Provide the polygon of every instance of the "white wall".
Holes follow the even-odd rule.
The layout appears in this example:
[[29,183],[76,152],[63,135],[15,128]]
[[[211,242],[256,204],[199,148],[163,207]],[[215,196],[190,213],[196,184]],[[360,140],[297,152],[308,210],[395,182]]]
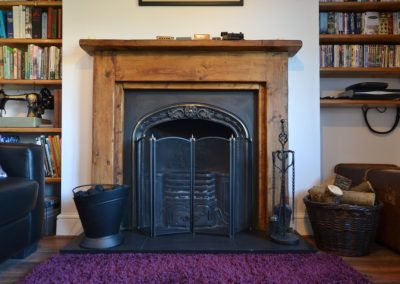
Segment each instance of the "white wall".
[[319,73],[318,36],[318,0],[244,0],[244,7],[138,7],[138,0],[122,0],[114,2],[107,0],[71,0],[63,2],[63,147],[62,212],[58,220],[57,235],[80,233],[81,229],[72,198],[71,190],[76,186],[90,182],[92,111],[92,59],[79,46],[79,39],[100,39],[104,38],[117,39],[153,39],[157,35],[190,36],[196,33],[207,33],[217,37],[221,31],[236,32],[244,32],[246,39],[298,39],[303,41],[303,47],[296,56],[289,61],[289,118],[290,148],[296,151],[296,185],[298,200],[297,204],[298,230],[304,233],[304,207],[301,200],[308,188],[319,181],[320,177]]
[[[323,179],[332,174],[334,167],[337,163],[391,163],[400,165],[400,149],[399,145],[400,137],[400,125],[392,133],[384,135],[375,134],[369,131],[364,120],[361,107],[352,107],[350,108],[325,108],[321,110],[321,144],[322,166],[322,177]],[[342,78],[328,79],[321,79],[321,96],[336,96],[348,86],[355,83],[368,81],[387,82],[390,89],[400,89],[400,80],[397,78],[364,78],[352,79]],[[391,128],[395,119],[395,108],[392,107],[382,114],[373,109],[368,111],[368,119],[372,127],[379,131],[385,131]]]

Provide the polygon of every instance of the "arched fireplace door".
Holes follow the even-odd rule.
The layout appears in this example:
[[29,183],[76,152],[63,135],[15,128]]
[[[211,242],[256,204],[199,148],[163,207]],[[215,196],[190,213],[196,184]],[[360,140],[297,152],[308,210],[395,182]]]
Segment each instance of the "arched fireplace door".
[[252,227],[254,205],[253,201],[252,160],[251,141],[246,127],[238,117],[214,106],[202,104],[178,104],[156,111],[141,119],[135,129],[133,136],[133,159],[136,193],[135,191],[137,225],[139,230],[152,237],[164,235],[187,233],[194,234],[198,233],[224,235],[233,238],[235,233]]

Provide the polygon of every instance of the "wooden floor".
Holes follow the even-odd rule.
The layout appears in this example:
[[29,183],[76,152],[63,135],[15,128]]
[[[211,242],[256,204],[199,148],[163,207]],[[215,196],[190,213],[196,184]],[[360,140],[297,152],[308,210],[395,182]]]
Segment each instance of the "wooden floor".
[[[400,255],[379,245],[374,245],[374,246],[370,255],[362,257],[342,257],[346,262],[360,272],[373,283],[400,283]],[[18,260],[10,259],[0,264],[0,284],[11,283],[15,283],[20,280],[36,265],[46,260],[52,255],[57,253],[59,249],[67,244],[71,239],[71,237],[46,237],[41,240],[37,252],[22,260]]]

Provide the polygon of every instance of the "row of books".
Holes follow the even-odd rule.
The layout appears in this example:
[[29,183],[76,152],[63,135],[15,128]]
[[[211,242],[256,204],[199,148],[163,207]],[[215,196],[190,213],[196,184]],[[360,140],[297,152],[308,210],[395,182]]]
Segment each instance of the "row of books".
[[29,44],[26,51],[20,49],[16,47],[4,46],[0,46],[0,79],[22,79],[45,80],[57,80],[61,79],[62,62],[61,57],[61,49],[55,46],[45,47],[40,47],[33,44]]
[[396,34],[400,34],[400,12],[372,12],[367,12],[362,13],[346,12],[321,12],[319,16],[320,24],[320,34]]
[[387,68],[400,67],[400,45],[320,45],[320,67],[374,67]]
[[0,38],[22,38],[53,39],[62,38],[62,8],[51,7],[45,8],[33,6],[34,7],[20,5],[18,6],[12,6],[12,10],[0,10]]
[[45,168],[45,176],[50,177],[61,177],[61,138],[59,135],[49,136],[42,135],[36,138],[36,144],[41,145],[45,153],[44,170]]

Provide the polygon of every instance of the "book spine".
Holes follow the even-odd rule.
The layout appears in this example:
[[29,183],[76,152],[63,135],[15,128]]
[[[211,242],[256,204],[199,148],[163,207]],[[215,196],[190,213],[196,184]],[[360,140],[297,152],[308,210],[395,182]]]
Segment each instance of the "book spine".
[[45,135],[41,135],[40,137],[41,145],[42,145],[44,150],[46,163],[47,167],[47,176],[52,177],[53,175],[50,159],[50,155],[47,142],[46,140],[46,136]]
[[56,89],[53,91],[54,105],[54,116],[53,121],[54,127],[61,127],[61,91],[60,89]]
[[48,161],[50,166],[51,176],[54,177],[56,176],[56,172],[54,163],[52,157],[50,146],[49,138],[47,136],[45,139],[46,152],[48,157]]
[[58,35],[58,9],[54,8],[52,11],[53,15],[52,17],[53,19],[51,29],[51,38],[56,39]]
[[2,10],[0,10],[0,38],[7,38],[7,31],[6,27],[7,23],[6,18],[6,12]]
[[57,12],[58,17],[57,24],[57,38],[61,39],[62,37],[62,9],[60,8],[58,8],[58,14]]
[[43,39],[47,39],[48,38],[47,31],[48,17],[47,12],[42,12],[42,37]]
[[50,173],[49,166],[47,158],[46,151],[44,144],[44,136],[38,136],[40,137],[36,137],[36,144],[41,146],[43,150],[45,158],[44,157],[44,161],[45,177],[50,176]]
[[7,25],[7,37],[9,38],[13,38],[14,36],[13,18],[13,12],[11,11],[7,11],[6,15]]
[[42,9],[38,7],[33,7],[32,10],[32,38],[42,38]]
[[25,17],[26,11],[25,6],[19,5],[19,19],[20,23],[19,24],[19,28],[20,38],[26,38],[25,33]]
[[13,23],[13,32],[14,38],[20,38],[20,21],[19,16],[20,18],[20,11],[19,6],[14,6],[12,7]]
[[51,157],[53,164],[55,172],[55,176],[57,177],[61,177],[60,176],[58,168],[56,155],[55,150],[53,139],[53,136],[48,136],[48,140],[50,148]]
[[4,79],[4,68],[3,53],[3,49],[4,48],[0,47],[0,79]]
[[52,32],[53,16],[53,9],[55,8],[51,7],[48,7],[47,14],[47,36],[48,38],[52,38]]
[[26,7],[25,8],[25,38],[32,38],[32,8],[28,6]]
[[61,152],[58,143],[58,138],[57,140],[58,135],[56,135],[52,137],[53,144],[54,148],[54,152],[55,156],[57,169],[59,177],[61,177]]

